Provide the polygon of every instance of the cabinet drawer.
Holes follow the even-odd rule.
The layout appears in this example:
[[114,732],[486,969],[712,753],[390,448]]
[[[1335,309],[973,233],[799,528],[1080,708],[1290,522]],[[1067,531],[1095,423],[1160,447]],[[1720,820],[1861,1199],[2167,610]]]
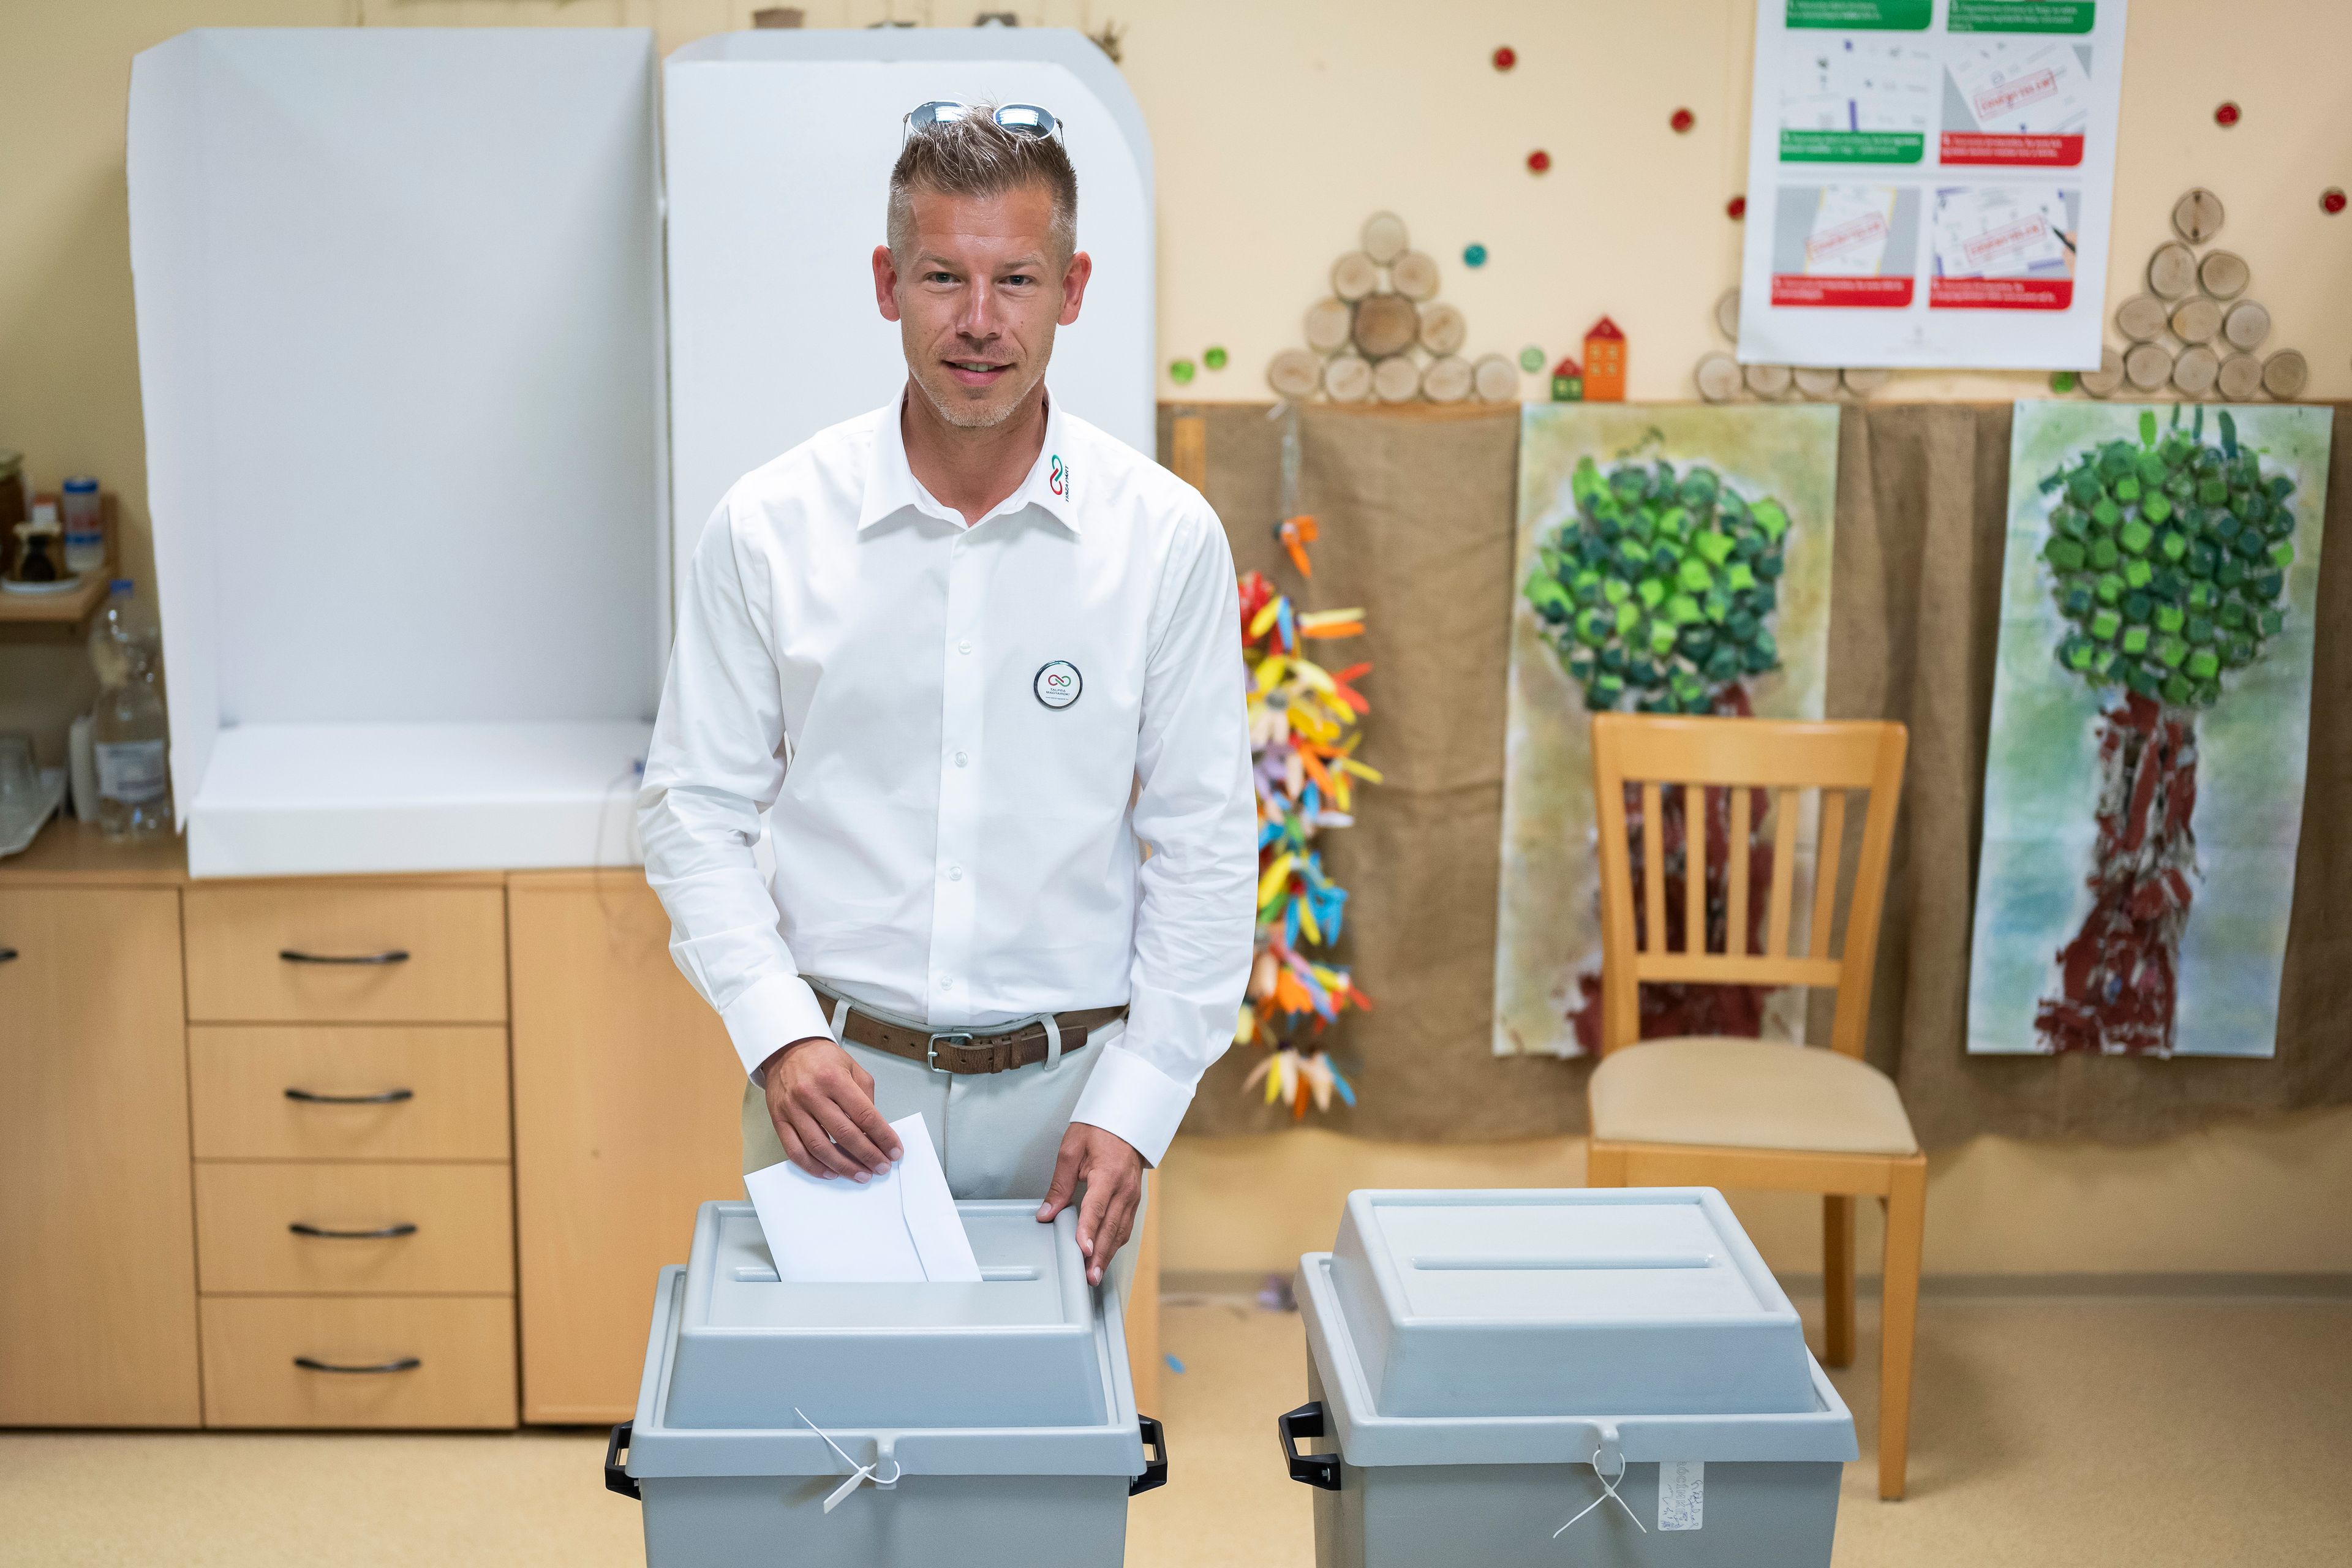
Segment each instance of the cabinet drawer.
[[339,883],[312,886],[268,883],[226,887],[191,887],[184,895],[188,1015],[194,1022],[297,1022],[499,1023],[507,1016],[503,889],[494,886],[404,887]]
[[[512,1293],[512,1239],[509,1167],[503,1164],[278,1163],[198,1163],[195,1168],[198,1278],[204,1292],[384,1294],[408,1292]],[[339,1234],[322,1236],[295,1231],[294,1226]]]
[[506,1033],[501,1028],[473,1026],[198,1026],[190,1028],[188,1041],[194,1152],[199,1160],[506,1160],[509,1150]]
[[362,1298],[211,1297],[201,1302],[205,1425],[216,1427],[508,1427],[515,1424],[515,1359],[512,1299],[480,1297]]

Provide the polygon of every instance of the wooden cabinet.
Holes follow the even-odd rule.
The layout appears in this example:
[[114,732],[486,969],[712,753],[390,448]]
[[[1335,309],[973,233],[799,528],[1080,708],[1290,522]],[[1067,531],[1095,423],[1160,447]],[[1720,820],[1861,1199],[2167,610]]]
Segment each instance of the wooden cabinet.
[[498,875],[467,877],[193,884],[186,892],[189,1016],[200,1022],[499,1023],[506,1018],[503,902]]
[[524,1420],[551,1424],[623,1420],[633,1411],[643,1368],[657,1268],[686,1260],[697,1206],[704,1200],[741,1195],[739,1121],[743,1072],[719,1021],[677,971],[667,952],[669,922],[639,871],[513,873],[509,885],[515,1103],[515,1141]]
[[506,1161],[510,1142],[506,1031],[497,1027],[361,1026],[327,1027],[194,1026],[189,1030],[189,1071],[194,1152],[198,1160]]
[[216,1427],[506,1427],[514,1425],[514,1338],[511,1302],[505,1297],[207,1296],[202,1304],[206,1425]]
[[153,1426],[197,1425],[199,1399],[178,892],[174,886],[39,885],[37,866],[0,879],[0,1425]]

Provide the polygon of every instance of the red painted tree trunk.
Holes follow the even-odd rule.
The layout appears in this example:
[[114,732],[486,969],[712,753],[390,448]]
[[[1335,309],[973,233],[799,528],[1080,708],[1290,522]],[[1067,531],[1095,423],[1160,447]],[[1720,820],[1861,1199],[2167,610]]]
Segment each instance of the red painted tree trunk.
[[[1659,1038],[1692,1035],[1757,1037],[1761,1033],[1766,986],[1652,984],[1639,986],[1640,1037]],[[1705,796],[1706,949],[1727,952],[1728,871],[1731,791],[1710,787]],[[1661,837],[1664,858],[1666,945],[1670,952],[1685,951],[1687,823],[1684,792],[1679,786],[1661,790]],[[1751,799],[1746,952],[1762,953],[1772,876],[1773,846],[1763,827],[1770,794],[1756,789]],[[1640,786],[1628,784],[1624,795],[1636,931],[1646,929],[1644,826]],[[1580,1047],[1587,1055],[1599,1052],[1601,1016],[1600,971],[1596,965],[1579,975],[1579,1005],[1570,1016]],[[1714,704],[1718,716],[1750,717],[1753,710],[1743,685],[1727,686]]]
[[2133,694],[2100,717],[2100,784],[2092,874],[2093,907],[2075,937],[2059,951],[2060,994],[2041,1001],[2035,1024],[2045,1045],[2055,1051],[2169,1056],[2174,1041],[2179,947],[2191,900],[2196,848],[2190,820],[2195,802],[2197,750],[2193,714]]

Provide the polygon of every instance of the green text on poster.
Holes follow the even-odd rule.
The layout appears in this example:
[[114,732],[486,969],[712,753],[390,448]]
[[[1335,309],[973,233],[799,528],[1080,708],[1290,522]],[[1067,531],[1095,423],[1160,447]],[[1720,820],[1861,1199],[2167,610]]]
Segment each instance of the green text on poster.
[[1928,27],[1932,0],[1787,0],[1786,25],[1789,28],[1922,30]]
[[2093,29],[2095,8],[2094,0],[1951,0],[1947,29],[1953,33],[2003,32],[2011,33],[2088,35]]
[[1783,163],[1918,163],[1923,159],[1925,135],[1916,132],[1849,132],[1783,129],[1780,133],[1780,160]]

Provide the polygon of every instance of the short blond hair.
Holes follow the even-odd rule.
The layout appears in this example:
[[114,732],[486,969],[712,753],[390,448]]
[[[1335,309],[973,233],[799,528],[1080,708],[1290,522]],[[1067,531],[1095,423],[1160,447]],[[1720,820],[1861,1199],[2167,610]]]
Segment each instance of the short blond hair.
[[1052,199],[1052,234],[1065,265],[1074,254],[1077,187],[1074,169],[1060,142],[1006,130],[994,121],[995,103],[979,103],[954,119],[933,122],[908,135],[891,174],[886,234],[892,255],[902,260],[914,239],[912,197],[917,189],[961,196],[992,197],[1030,184],[1044,185]]

